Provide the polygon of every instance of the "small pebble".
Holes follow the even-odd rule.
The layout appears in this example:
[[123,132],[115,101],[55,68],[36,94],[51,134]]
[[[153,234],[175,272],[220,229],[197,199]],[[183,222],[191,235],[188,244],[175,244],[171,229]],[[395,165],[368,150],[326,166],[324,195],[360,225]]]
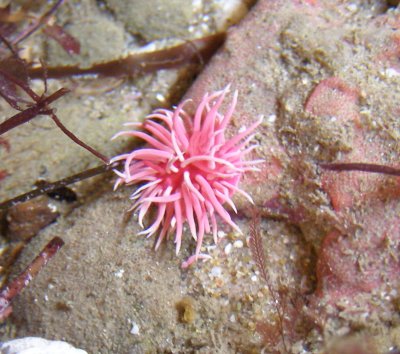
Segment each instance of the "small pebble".
[[188,296],[187,296],[182,299],[176,304],[176,308],[178,312],[178,317],[180,322],[188,324],[193,323],[196,317],[196,312],[194,299]]
[[43,228],[56,220],[59,214],[53,204],[49,203],[49,198],[45,196],[42,196],[26,202],[18,204],[10,208],[7,213],[7,220],[8,224],[7,229],[7,236],[13,241],[26,241],[36,235]]
[[159,102],[164,103],[166,100],[164,96],[160,93],[157,93],[156,96],[156,98]]
[[348,5],[347,6],[347,10],[351,12],[356,12],[358,8],[356,4],[350,4]]
[[222,238],[226,237],[227,234],[223,231],[221,230],[220,229],[217,233],[218,238]]
[[217,267],[217,266],[211,269],[210,275],[213,277],[220,277],[222,275],[222,271],[221,267]]
[[394,76],[399,76],[400,74],[398,71],[392,68],[389,68],[385,70],[385,76],[389,78],[396,77]]
[[117,270],[115,273],[114,271],[114,275],[118,278],[122,278],[124,273],[124,269],[121,269]]
[[232,249],[232,243],[228,243],[225,247],[224,249],[224,253],[227,255],[230,254],[230,253]]
[[233,244],[234,247],[237,248],[242,248],[243,246],[243,241],[241,240],[236,240]]
[[135,335],[139,335],[139,326],[134,322],[132,322],[132,327],[130,331],[131,334]]
[[247,130],[247,126],[244,125],[240,127],[238,131],[240,133],[241,133]]

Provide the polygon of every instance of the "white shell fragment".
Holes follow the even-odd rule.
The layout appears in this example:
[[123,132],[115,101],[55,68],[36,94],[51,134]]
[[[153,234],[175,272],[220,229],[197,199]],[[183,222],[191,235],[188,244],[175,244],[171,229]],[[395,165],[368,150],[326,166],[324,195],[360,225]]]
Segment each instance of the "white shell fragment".
[[0,354],[88,354],[86,351],[79,349],[74,348],[73,346],[68,343],[61,341],[52,341],[37,337],[27,337],[23,338],[17,339],[2,343],[0,343]]

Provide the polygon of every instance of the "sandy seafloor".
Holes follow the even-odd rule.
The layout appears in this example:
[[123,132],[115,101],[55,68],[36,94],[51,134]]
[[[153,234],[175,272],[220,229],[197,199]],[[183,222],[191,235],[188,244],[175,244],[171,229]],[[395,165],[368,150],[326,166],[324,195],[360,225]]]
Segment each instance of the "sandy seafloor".
[[[318,171],[317,163],[321,161],[361,161],[398,165],[398,52],[399,9],[383,1],[259,1],[240,24],[250,4],[244,1],[184,1],[101,1],[67,1],[57,12],[57,21],[81,42],[81,54],[70,56],[56,43],[39,32],[24,44],[26,58],[44,57],[48,66],[75,64],[85,67],[124,56],[128,52],[163,48],[229,28],[227,42],[207,68],[189,67],[161,71],[128,79],[76,77],[49,81],[49,92],[61,87],[69,87],[72,92],[56,102],[57,115],[73,133],[108,157],[129,150],[134,144],[126,139],[110,140],[124,122],[141,120],[155,108],[172,106],[185,93],[200,70],[200,74],[186,96],[198,100],[206,91],[220,89],[229,83],[240,92],[237,113],[230,128],[232,132],[264,115],[264,122],[255,138],[261,144],[255,155],[267,160],[260,174],[251,174],[242,180],[242,186],[252,194],[262,215],[261,229],[270,279],[269,287],[263,280],[248,247],[250,218],[249,205],[241,198],[235,198],[239,211],[234,220],[243,231],[242,236],[220,223],[220,243],[214,246],[211,236],[206,238],[203,249],[213,257],[209,262],[200,262],[187,270],[181,270],[180,263],[194,252],[195,245],[186,229],[181,252],[177,256],[171,240],[154,253],[153,240],[136,235],[140,230],[135,216],[127,217],[131,188],[112,189],[115,177],[110,174],[90,179],[70,187],[79,195],[75,203],[46,200],[61,213],[56,221],[39,232],[26,247],[13,269],[14,274],[25,266],[53,236],[60,236],[66,245],[15,301],[13,314],[1,329],[1,341],[26,335],[64,340],[91,353],[281,353],[354,353],[395,353],[400,344],[398,330],[398,226],[397,179],[390,177],[367,177],[354,173],[340,181]],[[42,116],[5,134],[11,150],[0,149],[1,167],[10,174],[0,182],[0,200],[29,191],[38,179],[56,180],[98,165],[99,161],[64,136],[47,116]],[[281,340],[276,299],[283,314],[285,344]],[[1,120],[14,114],[5,103],[1,102]],[[31,87],[42,90],[41,80],[35,80]],[[378,242],[375,236],[383,232],[387,237]],[[380,198],[368,198],[371,191]]]

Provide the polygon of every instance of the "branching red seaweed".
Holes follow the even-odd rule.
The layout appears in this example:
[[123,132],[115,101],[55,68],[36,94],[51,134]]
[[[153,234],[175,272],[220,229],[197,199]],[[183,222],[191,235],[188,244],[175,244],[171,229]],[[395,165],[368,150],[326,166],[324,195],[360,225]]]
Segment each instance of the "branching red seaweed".
[[305,301],[303,296],[296,287],[283,284],[278,279],[274,285],[267,269],[267,254],[264,249],[260,224],[260,213],[257,209],[253,209],[250,227],[250,239],[249,246],[254,260],[260,272],[261,277],[265,282],[271,297],[276,316],[275,318],[257,322],[256,328],[262,338],[270,353],[290,353],[289,348],[298,340],[305,337],[305,333],[314,328],[313,319],[308,317],[304,312]]
[[[39,115],[48,115],[64,133],[73,141],[80,146],[87,150],[108,165],[109,159],[82,141],[63,125],[49,105],[70,91],[64,87],[51,94],[46,97],[47,85],[47,73],[46,68],[42,69],[42,77],[44,71],[44,76],[45,92],[40,96],[29,87],[28,75],[24,75],[27,67],[25,62],[19,58],[17,53],[12,44],[7,41],[4,37],[0,35],[0,39],[10,50],[12,54],[12,63],[18,66],[15,68],[11,66],[13,70],[9,70],[10,66],[1,65],[5,58],[0,63],[0,83],[2,84],[0,88],[0,96],[4,98],[10,106],[20,112],[0,123],[0,135],[1,135],[14,128],[29,121]],[[20,88],[33,102],[28,102],[17,93],[16,87]],[[21,107],[21,103],[24,103],[28,106],[25,109]],[[21,79],[21,71],[23,75]]]
[[19,43],[31,35],[36,31],[42,26],[46,24],[49,19],[57,10],[64,2],[66,0],[59,0],[54,3],[54,4],[50,9],[41,16],[35,20],[32,24],[27,27],[11,41],[15,45]]
[[396,176],[400,176],[400,169],[393,167],[383,165],[366,163],[321,163],[320,166],[324,169],[334,171],[355,171],[384,174]]
[[282,341],[282,344],[285,352],[288,353],[284,331],[284,315],[281,301],[278,291],[277,293],[271,283],[269,275],[266,266],[266,257],[262,241],[262,237],[260,229],[260,213],[254,208],[252,213],[253,215],[250,227],[250,240],[249,245],[254,260],[267,286],[273,301],[278,318],[276,326],[265,323],[259,323],[257,327],[258,331],[262,334],[265,342],[270,341],[276,342],[276,335],[279,335]]
[[47,35],[52,38],[60,44],[66,52],[72,55],[80,53],[80,45],[79,41],[68,33],[60,26],[56,24],[51,24],[53,25],[48,25],[44,27],[43,32]]
[[6,201],[0,203],[0,210],[8,208],[16,204],[27,201],[40,195],[44,194],[48,194],[66,186],[103,173],[119,167],[119,163],[112,163],[114,164],[103,165],[90,169],[84,171],[60,180],[53,182],[49,182],[41,183],[39,187],[33,190]]
[[31,262],[27,268],[0,290],[0,321],[4,321],[12,312],[12,302],[14,299],[30,282],[59,250],[63,245],[64,243],[62,239],[58,237],[54,237],[43,249],[37,257]]

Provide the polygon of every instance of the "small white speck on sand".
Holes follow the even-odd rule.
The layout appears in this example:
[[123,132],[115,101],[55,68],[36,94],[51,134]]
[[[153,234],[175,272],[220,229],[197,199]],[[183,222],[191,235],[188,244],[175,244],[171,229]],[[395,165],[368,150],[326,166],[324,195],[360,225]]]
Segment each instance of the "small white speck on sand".
[[227,255],[230,254],[233,246],[232,247],[232,243],[228,243],[225,247],[224,249],[224,253]]
[[125,271],[124,269],[120,269],[114,272],[115,277],[120,278],[122,278]]
[[233,244],[234,248],[243,248],[243,241],[241,240],[236,240]]
[[140,328],[139,328],[138,324],[137,324],[134,322],[130,323],[132,324],[132,329],[131,327],[130,333],[134,335],[139,335]]
[[216,266],[212,268],[210,274],[213,277],[221,277],[222,273],[222,269],[223,268],[219,267]]

